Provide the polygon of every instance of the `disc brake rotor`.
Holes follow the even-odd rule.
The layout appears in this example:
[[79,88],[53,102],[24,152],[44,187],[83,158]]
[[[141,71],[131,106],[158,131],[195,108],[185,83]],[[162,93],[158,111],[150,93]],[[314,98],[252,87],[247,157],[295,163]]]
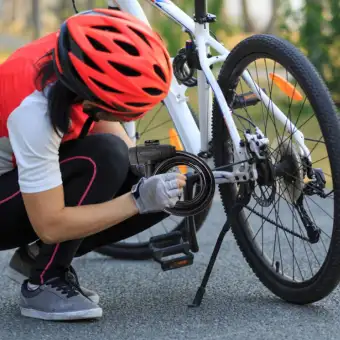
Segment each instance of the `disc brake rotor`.
[[282,176],[276,178],[276,182],[279,188],[281,193],[289,203],[295,203],[301,195],[304,185],[303,178],[304,178],[302,162],[299,154],[292,140],[284,140],[276,138],[271,145],[271,149],[274,150],[271,155],[272,163],[276,166],[284,164],[284,168]]
[[276,188],[274,178],[274,174],[272,165],[270,161],[267,160],[258,164],[257,163],[258,177],[257,184],[258,184],[252,192],[252,196],[259,205],[263,207],[269,207],[274,201],[276,193]]

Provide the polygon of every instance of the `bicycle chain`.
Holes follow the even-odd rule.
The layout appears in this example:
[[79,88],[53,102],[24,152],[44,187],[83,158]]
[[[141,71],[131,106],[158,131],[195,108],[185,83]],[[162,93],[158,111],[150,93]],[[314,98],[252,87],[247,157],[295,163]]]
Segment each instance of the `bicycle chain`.
[[291,234],[292,235],[297,237],[303,240],[310,242],[311,241],[307,238],[285,227],[278,224],[274,221],[267,217],[265,217],[260,214],[255,210],[247,206],[243,206],[246,208],[254,213],[254,214],[270,223],[271,223],[275,226]]

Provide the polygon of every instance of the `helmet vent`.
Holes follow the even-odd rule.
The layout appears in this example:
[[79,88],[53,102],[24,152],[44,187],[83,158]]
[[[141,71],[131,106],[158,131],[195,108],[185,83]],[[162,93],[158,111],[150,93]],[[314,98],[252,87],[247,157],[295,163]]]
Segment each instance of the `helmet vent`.
[[125,104],[127,104],[127,105],[135,107],[143,107],[149,105],[148,103],[136,103],[132,102],[132,103],[129,102]]
[[143,88],[143,92],[144,91],[150,95],[155,96],[161,95],[164,92],[156,88]]
[[102,82],[99,81],[94,79],[95,78],[90,77],[91,81],[93,82],[99,87],[105,91],[111,92],[114,93],[121,94],[122,92],[107,85],[102,83]]
[[108,52],[109,54],[110,50],[109,50],[101,43],[95,39],[89,36],[86,36],[89,41],[94,48],[95,50],[103,52]]
[[90,67],[98,71],[99,72],[104,73],[100,67],[90,58],[84,53],[82,54],[84,55],[82,55],[84,63]]
[[149,45],[150,48],[151,46],[148,40],[145,36],[144,34],[137,30],[133,28],[129,27],[133,32],[137,35],[148,45]]
[[165,82],[166,82],[166,78],[162,70],[158,65],[154,65],[154,70],[157,75]]
[[92,28],[100,30],[108,31],[114,33],[122,33],[119,30],[114,27],[110,26],[92,26]]
[[128,43],[122,41],[116,40],[114,42],[120,47],[127,53],[130,55],[135,56],[140,56],[140,54],[138,50],[132,45]]
[[116,63],[117,62],[108,61],[109,64],[117,70],[117,71],[126,76],[134,77],[138,77],[141,76],[141,73],[132,68],[131,67]]

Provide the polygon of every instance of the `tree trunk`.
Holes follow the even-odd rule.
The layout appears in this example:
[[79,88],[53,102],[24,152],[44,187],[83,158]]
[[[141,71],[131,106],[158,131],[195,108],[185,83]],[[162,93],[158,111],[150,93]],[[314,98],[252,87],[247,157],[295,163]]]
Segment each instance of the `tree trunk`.
[[93,9],[95,6],[94,0],[87,0],[87,9]]
[[15,21],[17,19],[17,15],[18,1],[16,0],[12,0],[12,6],[11,17],[11,21]]
[[38,0],[32,0],[32,12],[33,30],[33,39],[36,39],[40,37],[41,33],[41,29],[40,10],[40,1]]
[[248,4],[248,1],[246,0],[242,0],[242,10],[243,24],[244,30],[246,33],[250,33],[255,31],[255,27],[250,17],[250,15],[247,4]]
[[276,32],[276,25],[278,12],[280,5],[280,0],[272,0],[272,15],[270,20],[268,24],[264,30],[263,29],[263,33],[275,34]]

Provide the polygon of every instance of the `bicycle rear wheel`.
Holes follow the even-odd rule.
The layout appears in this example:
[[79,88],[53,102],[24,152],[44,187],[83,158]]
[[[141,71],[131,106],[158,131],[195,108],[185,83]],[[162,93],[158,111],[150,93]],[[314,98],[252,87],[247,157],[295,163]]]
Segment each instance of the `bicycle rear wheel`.
[[[334,104],[326,87],[310,62],[292,45],[280,39],[265,35],[257,35],[247,39],[236,46],[226,60],[219,76],[219,84],[233,112],[235,122],[241,134],[247,129],[253,129],[253,125],[258,126],[270,141],[267,163],[258,166],[259,178],[256,183],[250,203],[244,208],[231,228],[239,247],[250,267],[263,284],[277,296],[292,303],[301,304],[311,303],[322,299],[332,292],[340,280],[340,207],[339,203],[340,169],[340,129]],[[252,106],[247,106],[245,101],[235,99],[246,99],[250,90],[240,76],[246,70],[260,87],[265,89],[268,96],[286,115],[305,136],[305,142],[311,153],[312,164],[308,165],[306,159],[300,156],[298,147],[283,125],[271,113],[272,107],[268,107],[261,101]],[[213,114],[213,149],[216,167],[233,162],[232,143],[218,106],[215,102]],[[226,214],[235,201],[240,185],[222,184],[219,189]],[[307,177],[309,166],[313,167],[319,176],[314,182]],[[323,173],[326,183],[322,182]]]
[[[152,254],[149,248],[149,241],[150,237],[168,233],[178,230],[182,230],[186,224],[183,218],[175,216],[169,216],[165,220],[135,236],[123,241],[107,245],[96,249],[96,252],[119,259],[145,260],[151,258]],[[180,137],[177,133],[167,109],[164,103],[162,103],[141,119],[136,122],[136,145],[143,144],[146,140],[157,139],[162,143],[170,144],[181,147],[181,142]],[[195,216],[195,220],[197,232],[199,231],[206,219],[209,210],[208,208]],[[193,109],[190,107],[191,112],[198,127],[198,121],[197,116]]]

